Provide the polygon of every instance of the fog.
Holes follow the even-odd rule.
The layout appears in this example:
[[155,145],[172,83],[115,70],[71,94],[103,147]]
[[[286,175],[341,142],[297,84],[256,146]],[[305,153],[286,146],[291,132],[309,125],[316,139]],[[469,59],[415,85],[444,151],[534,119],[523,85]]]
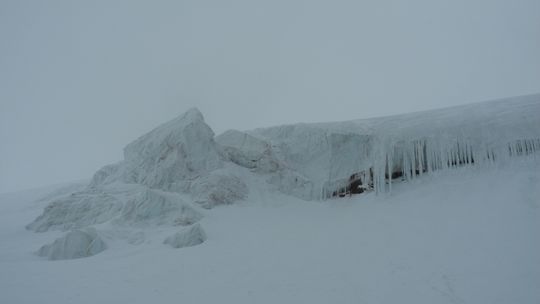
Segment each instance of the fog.
[[429,0],[394,1],[112,1],[47,1],[1,0],[0,5],[0,192],[4,192],[87,178],[103,165],[121,160],[123,147],[138,136],[192,107],[198,107],[216,134],[229,129],[248,129],[287,123],[344,120],[403,113],[518,95],[540,92],[540,0],[433,1]]

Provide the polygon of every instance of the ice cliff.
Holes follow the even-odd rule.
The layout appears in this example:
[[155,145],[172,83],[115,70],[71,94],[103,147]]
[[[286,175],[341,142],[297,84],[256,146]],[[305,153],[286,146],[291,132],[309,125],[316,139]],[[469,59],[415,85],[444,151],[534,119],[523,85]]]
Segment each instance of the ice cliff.
[[[177,118],[158,127],[127,145],[124,150],[124,161],[98,169],[87,189],[53,199],[42,214],[26,227],[37,232],[56,230],[69,231],[64,238],[40,250],[40,255],[57,258],[69,258],[82,256],[96,232],[90,237],[82,229],[94,227],[98,229],[143,228],[165,226],[187,226],[184,230],[168,238],[166,243],[176,248],[198,244],[207,238],[199,223],[207,209],[249,198],[252,191],[276,191],[308,200],[319,200],[350,193],[369,191],[389,191],[393,182],[410,180],[419,175],[466,165],[480,166],[507,162],[517,157],[535,156],[540,149],[540,94],[437,110],[387,117],[331,123],[297,124],[245,131],[230,130],[216,137],[198,109],[192,109]],[[71,245],[68,253],[59,252],[55,248],[67,242]],[[102,245],[98,246],[99,250],[105,249],[106,237]],[[114,233],[104,233],[114,240]]]

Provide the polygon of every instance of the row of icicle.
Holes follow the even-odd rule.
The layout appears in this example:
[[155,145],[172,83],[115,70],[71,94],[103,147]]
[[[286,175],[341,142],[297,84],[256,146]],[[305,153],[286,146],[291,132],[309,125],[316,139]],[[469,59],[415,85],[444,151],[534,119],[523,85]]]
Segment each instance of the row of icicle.
[[[400,180],[409,181],[430,172],[447,170],[456,167],[504,162],[516,157],[533,155],[540,152],[540,139],[519,139],[506,144],[489,146],[476,144],[472,141],[457,139],[448,144],[427,138],[408,142],[401,141],[379,145],[378,149],[373,150],[375,155],[372,167],[359,173],[364,184],[369,184],[376,193],[392,191],[392,180]],[[334,193],[344,187],[345,179],[340,182],[334,183]],[[322,198],[328,198],[332,196],[332,191],[325,187],[322,194]]]

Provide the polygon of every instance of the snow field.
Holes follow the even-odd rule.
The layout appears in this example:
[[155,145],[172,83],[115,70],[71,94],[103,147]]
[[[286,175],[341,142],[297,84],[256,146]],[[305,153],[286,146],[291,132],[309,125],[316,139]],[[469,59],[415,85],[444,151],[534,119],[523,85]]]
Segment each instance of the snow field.
[[533,160],[516,161],[510,166],[493,166],[487,169],[461,168],[440,173],[435,177],[425,175],[411,182],[395,184],[393,193],[377,196],[373,193],[322,202],[306,202],[274,192],[261,192],[252,200],[211,209],[201,221],[208,238],[202,245],[175,250],[161,243],[166,237],[178,232],[178,227],[161,227],[145,230],[145,241],[136,245],[117,238],[107,239],[109,249],[90,258],[48,262],[33,254],[37,246],[59,232],[34,233],[25,230],[21,224],[33,218],[44,204],[36,205],[31,198],[16,195],[0,197],[0,269],[0,303],[145,303],[151,302],[170,303],[184,302],[195,303],[223,302],[249,303],[538,303],[540,299],[540,243],[537,238],[540,227],[540,164]]

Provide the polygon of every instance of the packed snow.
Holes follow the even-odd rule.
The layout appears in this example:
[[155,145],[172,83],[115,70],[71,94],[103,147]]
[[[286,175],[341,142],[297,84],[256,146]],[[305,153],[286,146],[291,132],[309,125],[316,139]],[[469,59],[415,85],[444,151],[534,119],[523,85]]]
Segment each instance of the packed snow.
[[540,165],[538,160],[528,159],[507,166],[467,167],[425,175],[407,183],[395,184],[392,192],[378,195],[374,193],[324,201],[305,201],[275,192],[257,192],[251,199],[209,210],[200,222],[208,238],[200,245],[175,249],[162,241],[189,227],[171,226],[124,230],[116,228],[100,235],[108,248],[99,254],[81,259],[48,261],[34,254],[39,246],[62,236],[63,232],[52,230],[42,233],[34,233],[25,229],[24,224],[38,215],[48,202],[35,200],[45,194],[28,192],[0,195],[0,303],[179,303],[330,303],[540,303],[540,243],[538,239],[540,228]]
[[[393,303],[398,302],[433,303],[537,303],[540,295],[540,245],[538,241],[540,196],[540,94],[397,116],[343,122],[289,125],[248,131],[229,130],[217,137],[195,108],[126,145],[123,161],[100,168],[89,183],[0,196],[0,263],[2,267],[0,303],[45,302],[109,303],[120,302],[228,302]],[[93,294],[93,289],[104,290],[108,293]],[[55,272],[55,281],[44,279]],[[63,286],[62,290],[54,289],[53,282]]]

